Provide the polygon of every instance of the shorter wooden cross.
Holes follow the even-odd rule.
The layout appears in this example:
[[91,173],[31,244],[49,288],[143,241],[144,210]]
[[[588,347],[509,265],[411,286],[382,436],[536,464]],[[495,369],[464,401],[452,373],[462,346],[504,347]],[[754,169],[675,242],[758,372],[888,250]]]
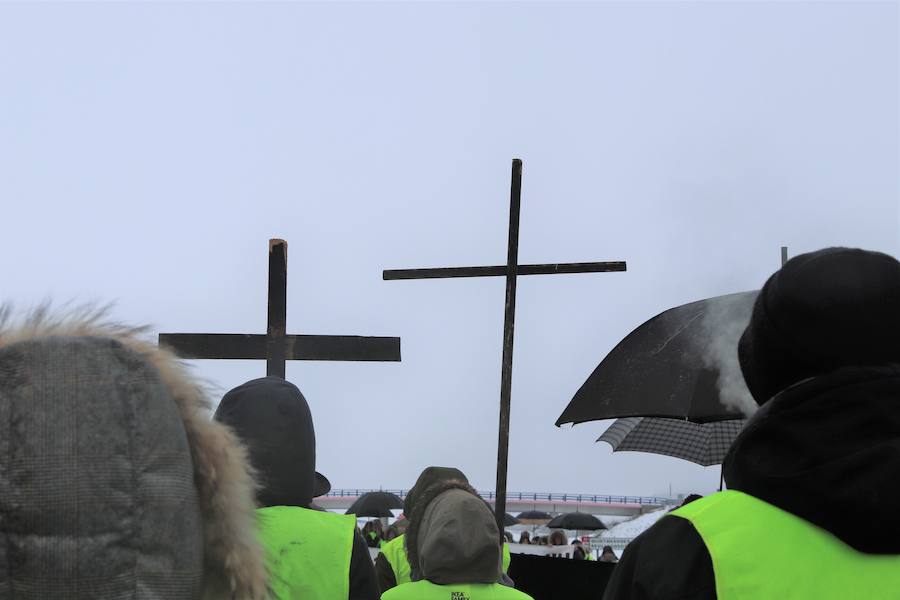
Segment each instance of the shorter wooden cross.
[[264,334],[159,333],[159,345],[168,347],[184,358],[201,359],[240,359],[267,360],[267,375],[285,378],[286,360],[351,361],[400,361],[400,337],[333,336],[329,335],[287,335],[286,330],[286,282],[287,242],[279,239],[270,239],[269,244],[268,314],[268,331]]
[[400,280],[463,277],[506,276],[506,294],[501,382],[500,414],[497,468],[495,514],[499,530],[504,532],[504,520],[506,508],[506,496],[511,389],[516,290],[517,275],[528,275],[612,272],[626,270],[626,263],[621,261],[607,262],[518,265],[518,247],[522,168],[522,160],[514,159],[512,163],[512,172],[507,265],[393,270],[385,270],[382,278],[386,280]]

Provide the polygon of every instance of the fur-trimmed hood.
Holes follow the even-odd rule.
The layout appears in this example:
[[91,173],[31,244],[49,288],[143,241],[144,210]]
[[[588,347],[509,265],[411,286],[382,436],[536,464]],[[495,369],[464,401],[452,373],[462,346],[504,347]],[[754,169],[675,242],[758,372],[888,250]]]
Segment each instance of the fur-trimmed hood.
[[42,308],[18,324],[12,324],[7,311],[0,311],[0,536],[0,562],[6,565],[5,582],[17,597],[70,599],[123,597],[129,595],[162,600],[263,600],[268,594],[264,555],[256,537],[254,484],[243,448],[228,428],[211,420],[208,395],[174,355],[141,338],[143,330],[103,322],[103,311],[87,311],[57,319]]
[[499,532],[491,508],[469,484],[459,480],[446,480],[433,485],[418,495],[405,538],[406,549],[411,571],[419,577],[440,585],[467,583],[497,583],[502,578],[502,550]]

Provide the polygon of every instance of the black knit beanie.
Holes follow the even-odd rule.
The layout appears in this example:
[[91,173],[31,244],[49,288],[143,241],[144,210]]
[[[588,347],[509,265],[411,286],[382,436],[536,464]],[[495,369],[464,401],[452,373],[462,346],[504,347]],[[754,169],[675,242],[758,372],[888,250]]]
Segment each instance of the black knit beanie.
[[751,320],[740,341],[738,350],[741,367],[747,385],[757,403],[762,404],[787,387],[806,378],[824,374],[845,366],[869,366],[900,363],[900,262],[885,254],[857,249],[828,248],[816,252],[800,255],[790,260],[766,282],[755,303]]

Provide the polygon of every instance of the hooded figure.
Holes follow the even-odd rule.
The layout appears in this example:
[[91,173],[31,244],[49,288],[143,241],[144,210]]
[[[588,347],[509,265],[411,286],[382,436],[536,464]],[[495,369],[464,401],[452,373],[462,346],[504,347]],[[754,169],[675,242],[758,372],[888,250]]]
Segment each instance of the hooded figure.
[[0,315],[0,520],[1,597],[28,600],[104,600],[142,598],[150,600],[263,599],[267,593],[263,552],[256,540],[253,483],[242,446],[227,428],[210,420],[207,396],[174,356],[139,338],[140,330],[101,324],[102,313],[85,313],[66,320],[54,320],[41,309],[20,326],[9,325],[7,314]]
[[745,598],[895,598],[900,585],[900,515],[895,502],[900,490],[900,263],[885,254],[854,249],[832,248],[792,258],[766,282],[755,303],[753,314],[736,350],[748,388],[761,406],[736,439],[724,461],[723,471],[728,491],[701,498],[670,513],[628,546],[607,588],[605,599],[640,598],[694,600]]
[[328,490],[327,480],[316,472],[315,432],[309,406],[296,385],[277,377],[266,377],[250,381],[226,393],[216,411],[215,418],[229,425],[248,448],[251,464],[256,471],[260,486],[257,497],[261,507],[258,511],[262,541],[268,553],[272,588],[278,600],[375,600],[379,594],[367,545],[356,527],[356,519],[351,515],[339,515],[314,509],[312,499]]
[[529,600],[530,596],[498,582],[503,575],[500,535],[491,507],[466,483],[459,480],[450,480],[436,483],[424,491],[419,491],[406,536],[406,547],[410,565],[413,571],[420,574],[421,579],[392,588],[382,595],[382,600]]
[[[382,593],[394,587],[421,578],[413,573],[407,556],[405,535],[402,534],[382,544],[380,552],[375,559],[375,568],[377,573],[378,583]],[[413,487],[409,490],[404,499],[403,511],[405,516],[411,516],[415,511],[421,497],[429,488],[446,481],[460,481],[469,484],[465,474],[457,468],[449,467],[429,466],[422,471]],[[504,573],[508,570],[511,558],[508,545],[503,545],[503,569]],[[505,578],[504,583],[508,585],[512,585],[511,579]]]

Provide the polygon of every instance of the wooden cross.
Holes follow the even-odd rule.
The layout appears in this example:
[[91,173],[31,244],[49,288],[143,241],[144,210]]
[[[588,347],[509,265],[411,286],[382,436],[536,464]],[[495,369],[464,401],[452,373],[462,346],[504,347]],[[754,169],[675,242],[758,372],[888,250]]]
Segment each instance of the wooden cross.
[[504,518],[506,510],[506,498],[511,385],[517,275],[528,275],[626,271],[626,262],[604,262],[518,265],[518,248],[522,163],[521,159],[513,159],[512,164],[512,173],[507,262],[506,266],[489,266],[388,270],[383,271],[383,280],[398,280],[464,277],[506,276],[506,294],[501,382],[495,513],[499,530],[504,531]]
[[166,346],[184,358],[203,359],[265,359],[267,363],[267,375],[285,378],[286,360],[375,361],[400,361],[400,337],[331,336],[327,335],[287,335],[286,330],[286,282],[287,242],[272,238],[269,242],[268,325],[267,334],[237,334],[159,333],[159,344]]

